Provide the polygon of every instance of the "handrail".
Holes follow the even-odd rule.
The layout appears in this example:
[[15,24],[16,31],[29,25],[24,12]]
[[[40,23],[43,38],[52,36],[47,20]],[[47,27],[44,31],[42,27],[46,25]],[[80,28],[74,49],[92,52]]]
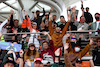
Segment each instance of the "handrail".
[[[74,33],[85,33],[92,32],[96,32],[96,30],[87,30],[83,31],[67,31],[65,32]],[[41,34],[42,32],[33,33],[27,32],[21,32],[16,34]],[[15,33],[1,33],[4,35],[9,35],[10,34],[11,35]],[[62,32],[62,31],[61,30],[61,32]],[[49,33],[49,32],[48,31],[48,33]]]

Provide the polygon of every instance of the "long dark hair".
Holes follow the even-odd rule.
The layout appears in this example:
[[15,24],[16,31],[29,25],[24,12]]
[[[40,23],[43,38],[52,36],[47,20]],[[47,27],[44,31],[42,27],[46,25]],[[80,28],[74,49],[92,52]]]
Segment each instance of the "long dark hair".
[[[30,45],[28,49],[27,56],[31,56],[31,53],[30,54],[31,50],[29,48],[31,47]],[[36,53],[36,47],[33,45],[31,45],[34,46],[33,54],[32,55],[35,55]]]

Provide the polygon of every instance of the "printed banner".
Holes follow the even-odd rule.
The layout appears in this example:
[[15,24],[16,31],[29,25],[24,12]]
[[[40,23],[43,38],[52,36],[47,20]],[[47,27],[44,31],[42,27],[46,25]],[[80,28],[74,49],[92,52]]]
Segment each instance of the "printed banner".
[[7,50],[12,50],[16,52],[20,52],[22,45],[20,44],[14,44],[10,42],[6,42],[0,41],[0,49]]

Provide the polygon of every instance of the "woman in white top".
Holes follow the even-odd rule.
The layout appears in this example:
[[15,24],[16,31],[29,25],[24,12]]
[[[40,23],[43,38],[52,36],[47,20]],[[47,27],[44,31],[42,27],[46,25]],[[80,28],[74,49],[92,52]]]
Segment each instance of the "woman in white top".
[[40,34],[37,33],[38,32],[40,31],[36,30],[37,26],[37,23],[35,22],[34,21],[31,25],[31,22],[29,18],[28,17],[29,24],[29,28],[31,33],[35,33],[37,34],[31,34],[30,38],[29,39],[28,46],[30,43],[34,43],[36,48],[38,49],[36,50],[39,50],[39,46],[40,46],[38,39],[41,39]]

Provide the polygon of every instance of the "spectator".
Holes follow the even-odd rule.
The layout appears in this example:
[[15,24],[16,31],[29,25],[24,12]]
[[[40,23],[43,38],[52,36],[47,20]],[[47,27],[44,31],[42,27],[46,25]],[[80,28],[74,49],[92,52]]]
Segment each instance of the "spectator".
[[47,14],[46,13],[45,18],[43,22],[45,23],[45,28],[48,29],[49,23],[49,14]]
[[[29,39],[28,46],[30,43],[34,43],[38,51],[39,49],[39,43],[38,39],[41,39],[40,34],[31,34],[30,38]],[[31,26],[31,22],[30,25],[30,32],[35,33],[39,32],[40,31],[36,30],[37,26],[37,23],[35,21],[32,25],[32,28]]]
[[86,12],[84,11],[83,2],[82,0],[81,1],[82,5],[81,3],[82,14],[83,12],[82,16],[84,16],[86,21],[85,21],[87,24],[93,22],[93,18],[91,13],[89,11],[89,7],[86,7]]
[[[72,10],[69,15],[70,8],[68,6],[67,11],[67,16],[68,18],[71,14],[71,22],[69,27],[71,31],[76,30],[77,30],[77,26],[74,25],[74,21],[75,23],[73,16],[73,12],[72,14],[73,9],[77,6],[74,7],[70,10]],[[77,15],[75,13],[76,18],[77,20]]]
[[29,18],[27,16],[29,24],[30,32],[35,33],[37,34],[31,34],[31,36],[29,40],[28,45],[31,43],[34,43],[36,48],[37,48],[38,51],[39,49],[39,41],[37,41],[41,39],[40,34],[38,34],[36,33],[40,31],[36,30],[37,26],[37,23],[35,22],[31,24],[31,22]]
[[[84,56],[85,56],[86,53],[90,50],[92,43],[93,45],[93,40],[94,39],[90,38],[90,43],[86,45],[84,49],[83,49],[81,52],[79,47],[75,47],[74,50],[75,51],[69,51],[69,57],[71,62],[72,60],[72,64],[75,64],[76,60],[77,57],[77,59],[80,58],[80,59]],[[70,44],[70,43],[68,43],[69,45],[69,50],[71,45]]]
[[[45,60],[44,62],[42,58],[35,58],[35,60],[32,64],[30,60],[27,60],[27,67],[51,67],[49,64],[45,65],[44,66],[45,62]],[[53,67],[59,67],[59,62],[58,58],[60,54],[60,49],[57,49],[55,52],[55,62],[53,63]],[[25,65],[25,67],[26,67],[26,66]]]
[[41,22],[40,27],[40,31],[39,29],[40,32],[47,31],[49,30],[45,27],[45,23],[43,22]]
[[[23,23],[22,24],[22,32],[26,32],[24,31],[29,32],[29,23],[27,17],[26,13],[27,15],[27,13],[24,9],[24,12],[22,8],[21,12],[20,17]],[[25,20],[23,17],[22,11],[23,11],[25,15]],[[32,20],[34,20],[34,12],[33,15],[31,19]],[[29,16],[28,15],[28,17],[29,17]]]
[[[71,35],[69,34],[71,33],[67,33],[66,36],[67,40],[66,38],[66,42],[69,42],[71,45],[71,47],[74,51],[75,46],[79,46],[81,49],[81,39],[83,36],[84,35],[79,35],[79,40],[77,40],[75,35]],[[71,40],[69,40],[69,37],[71,36]]]
[[100,57],[99,59],[100,55],[100,38],[97,38],[96,41],[97,42],[96,45],[97,45],[92,52],[93,60],[95,66],[100,66]]
[[57,23],[57,25],[61,28],[61,32],[62,31],[67,22],[65,20],[64,16],[60,16],[60,22]]
[[[23,34],[22,37],[22,49],[25,50],[23,49],[28,49],[28,46],[29,36],[26,35],[28,34]],[[25,39],[26,37],[26,41]]]
[[25,62],[29,59],[32,63],[33,62],[35,58],[39,57],[39,54],[37,50],[36,49],[35,44],[31,43],[29,45],[28,51],[24,54],[24,58]]
[[52,20],[52,25],[53,23],[52,27],[53,25],[53,30],[56,31],[56,27],[58,26],[56,20],[56,15],[53,15]]
[[[67,42],[64,47],[64,59],[66,67],[74,67],[71,62],[69,58],[67,49],[69,48],[69,44]],[[85,64],[83,64],[84,62],[83,60],[83,63],[81,59],[77,59],[75,63],[75,67],[90,67],[94,67],[94,65],[91,59],[89,62],[85,62]],[[89,65],[87,66],[86,63],[90,63],[90,66]]]
[[[91,30],[96,30],[100,29],[100,14],[99,13],[95,13],[95,17],[96,21],[92,23],[92,25],[90,27]],[[98,32],[96,32],[91,35],[92,36],[98,35]]]
[[[69,58],[67,50],[69,48],[69,44],[67,42],[64,47],[64,60],[66,67],[73,67],[73,66]],[[82,61],[78,59],[77,59],[75,63],[75,67],[81,67],[82,65]]]
[[76,18],[75,20],[75,24],[77,27],[77,31],[83,31],[88,30],[88,26],[89,26],[85,21],[85,17],[83,16],[80,17],[80,22],[77,22]]
[[62,35],[60,32],[60,28],[58,27],[56,27],[56,33],[54,33],[52,25],[52,21],[51,20],[52,14],[50,14],[49,19],[49,31],[52,39],[54,43],[54,46],[57,47],[62,47],[63,43],[62,45],[62,39],[66,32],[68,28],[70,21],[70,17],[64,28],[62,31]]
[[54,57],[54,45],[50,35],[46,32],[43,32],[43,34],[48,36],[49,40],[49,44],[47,41],[45,41],[42,43],[43,49],[44,50],[40,53],[40,57],[43,59],[46,59],[45,56],[47,57],[48,55],[52,55],[50,56],[54,59],[52,60],[56,59]]
[[42,23],[42,19],[45,15],[45,11],[43,7],[43,15],[40,16],[40,11],[38,9],[36,12],[36,16],[34,20],[37,24],[37,28],[39,29],[40,27],[41,21]]
[[21,32],[21,29],[18,24],[19,24],[19,20],[17,19],[13,20],[13,15],[14,11],[12,9],[11,12],[10,24],[9,24],[11,28],[10,32],[11,34],[14,30],[18,30],[16,31]]
[[8,52],[5,56],[3,60],[3,67],[23,67],[23,52],[24,54],[23,50],[20,50],[20,54],[19,52],[20,58],[17,58],[15,62],[14,51],[8,51]]
[[27,60],[27,66],[24,67],[43,67],[43,59],[39,57],[40,58],[35,58],[34,62],[32,64],[30,60]]

